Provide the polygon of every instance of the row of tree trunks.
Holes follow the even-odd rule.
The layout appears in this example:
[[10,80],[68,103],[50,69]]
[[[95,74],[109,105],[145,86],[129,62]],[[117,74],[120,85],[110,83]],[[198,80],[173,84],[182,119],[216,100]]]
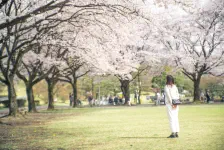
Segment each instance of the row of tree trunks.
[[[16,113],[18,109],[16,98],[16,94],[14,86],[14,82],[13,77],[11,77],[7,85],[8,87],[8,97],[10,102],[9,111],[9,115],[14,116],[16,116]],[[54,95],[53,91],[57,81],[51,80],[53,79],[46,78],[46,80],[48,87],[48,102],[49,100],[48,106],[48,110],[50,110],[54,109]],[[26,85],[26,91],[28,103],[28,111],[31,112],[37,112],[37,111],[34,100],[33,90],[33,86],[28,83]],[[125,99],[125,104],[127,104],[130,99],[130,93],[129,89],[130,81],[128,80],[120,80],[121,85],[121,89]],[[201,76],[197,76],[199,77],[194,80],[193,79],[194,85],[194,101],[196,101],[200,100],[200,87],[199,89],[200,84]],[[77,97],[77,80],[74,80],[72,84],[71,84],[73,89],[74,99],[73,98],[74,102],[73,107],[77,107],[77,101],[76,103]],[[140,95],[141,89],[139,89],[139,95],[138,99],[140,104]]]
[[[16,97],[16,92],[14,86],[14,81],[12,78],[9,83],[8,81],[7,87],[8,85],[8,97],[10,102],[9,111],[9,115],[12,116],[16,116],[16,114],[18,110],[17,102]],[[33,88],[32,84],[28,84],[30,83],[28,82],[25,83],[26,87],[26,91],[28,103],[28,112],[31,112],[36,113],[37,111],[34,99]],[[48,110],[53,110],[54,108],[54,95],[53,91],[55,86],[57,83],[58,82],[54,80],[49,78],[44,79],[46,80],[48,87]],[[77,80],[73,80],[75,81],[71,84],[73,88],[74,99],[74,103],[73,107],[77,107],[77,102],[76,104],[77,96]]]
[[[128,80],[120,80],[121,85],[121,89],[124,97],[125,99],[125,104],[127,104],[127,103],[130,99],[130,94],[129,87],[130,81]],[[201,76],[200,73],[196,79],[195,77],[193,81],[194,85],[194,93],[193,97],[194,96],[193,100],[195,101],[199,101],[200,99],[200,83],[202,74]],[[139,84],[139,88],[138,99],[139,100],[138,103],[141,104],[140,98],[141,94],[141,87]],[[140,84],[140,79],[139,82]]]

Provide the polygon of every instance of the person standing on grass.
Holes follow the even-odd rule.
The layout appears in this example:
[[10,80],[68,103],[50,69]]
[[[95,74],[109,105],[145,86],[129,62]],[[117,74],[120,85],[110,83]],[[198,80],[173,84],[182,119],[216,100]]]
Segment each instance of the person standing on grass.
[[210,100],[211,100],[210,95],[208,90],[206,88],[206,96],[205,94],[206,98],[208,104]]
[[118,96],[115,96],[114,99],[114,104],[117,105],[118,103]]
[[204,102],[204,96],[205,96],[203,92],[204,91],[201,91],[200,96],[200,101],[203,102]]
[[113,100],[112,96],[109,96],[109,101],[108,99],[109,103],[110,104],[112,105],[113,104]]
[[89,106],[92,107],[93,105],[93,98],[92,94],[89,94],[88,98]]
[[167,78],[166,84],[164,89],[165,93],[165,102],[167,110],[167,113],[171,130],[172,133],[171,134],[168,138],[176,138],[178,137],[178,133],[180,129],[179,128],[179,122],[178,118],[179,106],[175,105],[172,104],[172,99],[179,99],[179,93],[177,88],[175,84],[174,83],[174,78],[170,75],[168,75]]
[[69,94],[70,106],[72,106],[73,99],[72,94],[72,93]]
[[161,97],[159,89],[157,89],[156,96],[156,106],[160,105],[160,99]]

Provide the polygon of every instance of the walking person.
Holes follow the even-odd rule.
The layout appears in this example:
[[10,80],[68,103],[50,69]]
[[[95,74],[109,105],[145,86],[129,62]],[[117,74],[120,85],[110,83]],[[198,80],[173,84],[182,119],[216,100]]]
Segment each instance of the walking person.
[[112,96],[109,96],[109,100],[108,98],[109,104],[113,105],[111,104],[113,104],[113,100]]
[[165,102],[167,110],[168,119],[169,119],[170,128],[172,133],[171,134],[168,138],[177,138],[178,136],[179,130],[180,132],[179,125],[178,114],[179,110],[179,106],[177,105],[173,105],[172,103],[172,99],[179,99],[179,93],[177,88],[175,84],[174,83],[174,78],[170,75],[168,75],[167,78],[166,84],[164,89],[165,93]]
[[117,105],[118,103],[118,96],[115,96],[114,99],[114,104]]
[[208,90],[206,88],[206,94],[205,94],[207,102],[208,104],[210,100],[211,100],[210,95]]
[[156,106],[160,105],[160,101],[161,97],[160,92],[161,91],[157,90],[156,95]]
[[203,102],[204,102],[204,98],[205,96],[203,92],[204,91],[201,91],[200,96],[200,101]]
[[119,98],[119,105],[122,105],[123,104],[123,100],[122,97],[119,96],[118,100]]
[[93,98],[92,94],[89,94],[88,98],[89,106],[92,107],[93,105]]
[[72,93],[69,94],[70,106],[72,106],[73,98]]

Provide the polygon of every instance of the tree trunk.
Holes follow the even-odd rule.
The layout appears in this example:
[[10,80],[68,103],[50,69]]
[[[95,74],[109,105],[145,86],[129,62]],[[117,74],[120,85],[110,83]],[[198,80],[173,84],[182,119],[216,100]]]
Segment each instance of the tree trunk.
[[141,99],[140,101],[141,93],[141,86],[139,86],[138,101],[138,104],[141,104]]
[[199,85],[200,87],[200,81],[201,77],[200,77],[193,81],[194,83],[194,97],[193,101],[200,101],[200,90]]
[[92,95],[93,99],[95,97],[94,88],[94,78],[92,78],[91,82],[92,88],[91,86]]
[[141,99],[140,101],[141,95],[141,91],[142,89],[141,84],[140,75],[138,71],[138,85],[139,89],[138,98],[138,104],[141,104]]
[[203,73],[198,73],[198,76],[194,78],[193,83],[194,81],[194,97],[193,101],[195,102],[196,101],[200,101],[200,84],[201,78]]
[[26,91],[28,103],[28,111],[31,112],[37,112],[34,100],[33,89],[31,88],[33,88],[31,84],[31,86],[27,85],[26,86]]
[[73,100],[74,104],[73,102],[73,107],[77,107],[77,79],[74,79],[74,81],[72,85],[73,91]]
[[18,107],[16,97],[16,91],[15,91],[13,78],[14,77],[10,78],[7,86],[8,87],[8,91],[9,107],[9,115],[12,116],[16,117],[18,109]]
[[46,79],[48,86],[48,109],[46,110],[53,110],[54,108],[54,95],[53,91],[56,84],[56,82],[55,82],[50,79]]
[[130,99],[130,95],[129,86],[130,81],[128,80],[120,80],[121,85],[121,89],[124,97],[125,99],[125,103],[123,104],[127,104]]

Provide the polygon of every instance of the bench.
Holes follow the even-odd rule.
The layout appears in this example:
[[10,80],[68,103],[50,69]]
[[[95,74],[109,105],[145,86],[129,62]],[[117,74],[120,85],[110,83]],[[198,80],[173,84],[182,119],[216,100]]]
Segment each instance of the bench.
[[17,100],[17,104],[19,108],[22,107],[24,107],[26,102],[26,98],[22,97],[18,97]]
[[9,103],[8,96],[0,96],[0,104],[3,104],[4,106],[5,107],[9,107]]
[[[1,102],[4,106],[5,107],[9,107],[10,103],[9,104],[8,96],[0,96],[0,104]],[[18,97],[17,99],[17,103],[18,107],[24,107],[26,102],[26,98],[24,97]]]

